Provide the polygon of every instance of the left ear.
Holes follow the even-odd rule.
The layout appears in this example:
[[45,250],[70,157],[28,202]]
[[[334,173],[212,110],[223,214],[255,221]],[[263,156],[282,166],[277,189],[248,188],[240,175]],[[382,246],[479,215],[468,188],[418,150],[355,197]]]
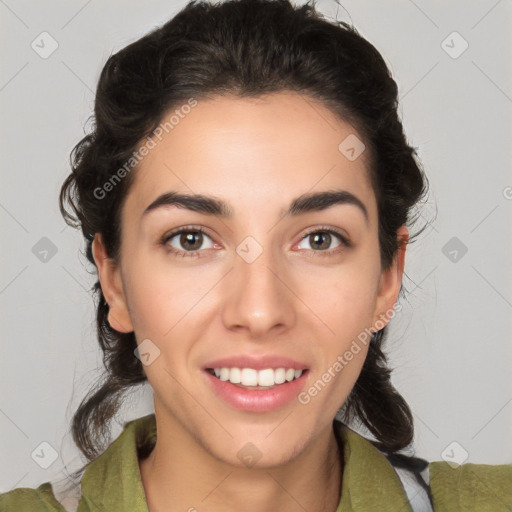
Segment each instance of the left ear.
[[401,285],[405,262],[405,255],[406,249],[409,239],[409,232],[404,224],[397,231],[397,237],[399,246],[392,263],[389,269],[383,271],[381,275],[374,316],[372,326],[380,319],[378,331],[382,329],[382,324],[387,325],[392,317],[388,312],[391,312],[398,299]]

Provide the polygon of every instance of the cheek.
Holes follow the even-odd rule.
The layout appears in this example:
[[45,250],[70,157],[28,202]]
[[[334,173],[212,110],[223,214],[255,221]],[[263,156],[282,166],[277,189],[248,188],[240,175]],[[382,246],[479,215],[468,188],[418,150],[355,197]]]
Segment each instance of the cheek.
[[335,336],[331,338],[345,339],[356,335],[366,327],[370,328],[376,303],[376,286],[377,278],[369,267],[352,267],[348,266],[337,272],[332,272],[316,279],[307,282],[308,291],[303,287],[303,293],[312,309]]
[[335,335],[325,336],[322,348],[323,354],[324,368],[329,369],[331,373],[335,373],[342,376],[340,380],[347,384],[356,380],[365,359],[370,339],[370,329],[373,311],[372,306],[373,301],[368,299],[370,293],[365,297],[357,297],[353,295],[343,295],[331,301],[329,309],[325,312],[328,324]]
[[317,285],[323,284],[323,286],[309,287],[309,293],[306,300],[315,314],[311,317],[318,327],[313,338],[317,341],[313,344],[316,358],[320,363],[317,377],[329,382],[330,393],[334,394],[337,399],[346,397],[359,375],[368,351],[370,333],[376,301],[375,274],[371,267],[349,268],[333,273],[329,279],[316,279]]
[[194,308],[199,304],[213,284],[214,280],[197,276],[189,272],[168,266],[164,268],[160,266],[138,264],[133,264],[128,272],[126,287],[127,301],[130,308],[130,315],[135,331],[138,335],[151,336],[161,339],[171,334],[174,328],[189,315],[194,313]]

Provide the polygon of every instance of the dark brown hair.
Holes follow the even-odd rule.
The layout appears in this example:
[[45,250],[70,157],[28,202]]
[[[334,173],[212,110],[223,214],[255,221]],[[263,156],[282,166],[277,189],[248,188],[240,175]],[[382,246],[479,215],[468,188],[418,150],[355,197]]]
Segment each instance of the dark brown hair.
[[[378,206],[379,238],[382,269],[389,268],[400,246],[396,231],[401,225],[412,223],[411,210],[428,191],[427,180],[416,159],[415,150],[407,143],[397,111],[397,86],[379,52],[351,26],[344,22],[328,20],[311,5],[294,6],[289,0],[229,0],[216,4],[193,0],[166,23],[109,57],[101,73],[97,87],[92,131],[75,146],[70,156],[72,171],[63,184],[60,195],[60,209],[67,223],[74,227],[80,227],[85,238],[87,259],[94,265],[91,246],[95,233],[102,234],[108,256],[118,262],[121,236],[120,212],[136,168],[125,176],[103,198],[98,192],[133,155],[143,140],[152,134],[167,114],[192,98],[198,100],[223,95],[254,97],[281,91],[295,91],[320,101],[341,118],[351,123],[361,136],[372,158],[369,171]],[[82,401],[73,418],[72,431],[75,442],[87,459],[94,460],[105,448],[110,439],[110,422],[118,411],[125,392],[147,380],[141,362],[134,355],[136,341],[134,333],[120,333],[111,328],[107,320],[108,309],[98,280],[93,287],[97,300],[97,332],[106,371],[105,377]],[[387,327],[373,335],[362,371],[342,410],[345,423],[358,420],[376,437],[375,445],[386,453],[394,453],[412,444],[414,431],[412,414],[407,404],[391,383],[386,357],[381,348]]]

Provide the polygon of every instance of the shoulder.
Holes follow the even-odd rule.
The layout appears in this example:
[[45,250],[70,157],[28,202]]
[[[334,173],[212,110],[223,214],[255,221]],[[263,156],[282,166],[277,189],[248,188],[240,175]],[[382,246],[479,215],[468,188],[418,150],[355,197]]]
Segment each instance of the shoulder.
[[[386,458],[397,474],[413,511],[424,512],[430,511],[439,512],[512,512],[512,464],[496,465],[467,463],[462,465],[444,461],[434,461],[430,462],[425,459],[400,453],[389,454],[380,452]],[[380,450],[373,440],[352,436],[351,445],[356,446],[355,440]],[[366,450],[364,456],[373,456],[370,452]]]
[[144,491],[140,477],[138,462],[139,452],[143,454],[150,451],[156,439],[156,428],[155,415],[151,414],[125,423],[123,430],[101,455],[89,463],[79,482],[73,482],[67,479],[43,483],[37,489],[27,488],[17,488],[5,493],[0,493],[0,512],[66,512],[77,507],[81,512],[90,511],[98,511],[98,504],[102,505],[101,510],[115,511],[120,510],[147,511]]
[[67,512],[56,499],[53,493],[51,483],[47,482],[40,485],[37,489],[27,488],[18,488],[5,493],[0,494],[0,512]]
[[492,465],[468,463],[460,465],[443,461],[434,461],[429,464],[430,483],[435,509],[440,512],[456,510],[473,511],[490,511],[495,512],[512,510],[512,465]]

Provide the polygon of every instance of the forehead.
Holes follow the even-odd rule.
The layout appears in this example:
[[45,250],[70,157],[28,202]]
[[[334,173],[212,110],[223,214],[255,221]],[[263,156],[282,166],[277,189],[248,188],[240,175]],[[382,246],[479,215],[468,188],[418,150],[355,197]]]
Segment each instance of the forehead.
[[254,210],[276,208],[276,214],[289,204],[289,200],[305,193],[336,188],[347,190],[361,199],[367,207],[369,216],[375,215],[373,191],[371,187],[367,165],[369,153],[366,149],[356,158],[349,152],[352,147],[358,152],[364,148],[361,137],[350,124],[342,120],[320,103],[309,97],[291,92],[282,92],[256,98],[222,97],[197,101],[197,105],[180,111],[179,105],[163,116],[159,137],[152,136],[153,147],[139,163],[125,205],[128,216],[141,215],[144,210],[157,196],[169,191],[213,195],[234,204],[234,217],[237,212],[236,204]]

